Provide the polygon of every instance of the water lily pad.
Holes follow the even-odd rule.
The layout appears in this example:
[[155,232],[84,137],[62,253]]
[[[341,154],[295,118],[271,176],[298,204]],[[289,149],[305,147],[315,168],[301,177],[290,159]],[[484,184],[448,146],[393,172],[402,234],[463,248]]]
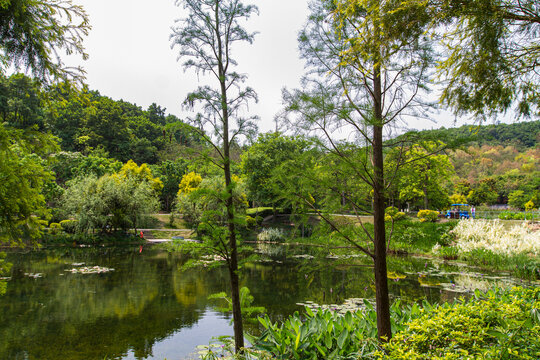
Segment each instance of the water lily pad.
[[65,270],[65,271],[73,273],[86,274],[91,274],[106,273],[115,270],[111,268],[96,266],[92,266],[94,267],[88,267],[74,268]]
[[314,257],[314,256],[307,254],[302,254],[300,255],[294,255],[291,257],[298,258],[309,259],[313,259]]
[[44,275],[41,273],[24,273],[25,276],[30,277],[35,279],[40,278]]

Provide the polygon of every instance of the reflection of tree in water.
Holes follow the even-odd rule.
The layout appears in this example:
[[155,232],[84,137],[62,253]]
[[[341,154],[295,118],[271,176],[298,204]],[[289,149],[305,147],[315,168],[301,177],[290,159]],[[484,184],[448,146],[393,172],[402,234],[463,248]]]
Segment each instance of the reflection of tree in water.
[[[243,267],[243,276],[244,282],[241,286],[248,286],[255,298],[254,305],[266,307],[270,318],[274,321],[285,318],[289,314],[302,309],[296,303],[310,300],[319,303],[341,303],[348,297],[373,296],[369,285],[372,281],[372,270],[368,268],[342,266],[333,261],[315,261],[309,260],[291,264],[249,264]],[[264,286],[257,285],[263,281]]]
[[[165,252],[146,249],[140,255],[137,248],[93,249],[65,249],[36,252],[9,257],[6,261],[13,263],[13,280],[9,282],[7,294],[0,298],[0,359],[34,358],[39,359],[111,359],[124,357],[131,349],[138,359],[151,357],[153,346],[181,329],[191,327],[198,322],[208,306],[207,295],[228,290],[228,274],[225,267],[181,270],[181,259]],[[264,306],[273,322],[302,309],[295,304],[310,300],[318,303],[339,304],[351,297],[374,298],[372,267],[365,267],[366,260],[355,258],[336,260],[317,259],[281,264],[246,263],[242,269],[240,286],[247,286],[255,298],[253,306]],[[459,272],[467,270],[455,265],[408,257],[389,257],[389,275],[397,275],[389,283],[391,293],[404,299],[415,301],[426,296],[431,301],[443,301],[453,294],[441,290],[436,283],[460,281]],[[116,269],[110,273],[86,275],[65,272],[81,261],[87,266],[97,265]],[[35,279],[27,277],[24,273],[43,273],[43,277]],[[256,333],[259,326],[246,324],[248,332]],[[208,340],[201,339],[201,344]]]
[[[103,250],[87,249],[83,254],[69,253],[64,257],[59,254],[33,254],[22,258],[15,263],[14,279],[6,296],[0,304],[2,316],[0,323],[0,359],[19,358],[24,351],[29,358],[50,359],[90,359],[121,358],[132,348],[137,358],[150,357],[154,344],[176,332],[181,327],[190,326],[198,321],[201,311],[197,303],[179,303],[175,294],[181,293],[173,281],[176,276],[176,265],[170,267],[169,260],[148,254],[140,255],[134,251]],[[97,275],[70,274],[63,270],[71,268],[71,262],[84,262],[88,265],[97,265],[114,268],[113,272]],[[42,272],[44,277],[37,279],[23,278],[25,272]],[[206,283],[201,272],[186,277],[193,278],[193,282]],[[189,293],[196,298],[206,299],[203,288]]]
[[228,273],[226,267],[221,267],[209,269],[200,267],[193,268],[182,271],[179,263],[172,275],[172,282],[175,296],[178,302],[186,307],[195,305],[199,308],[204,308],[207,303],[207,297],[211,294],[228,290]]

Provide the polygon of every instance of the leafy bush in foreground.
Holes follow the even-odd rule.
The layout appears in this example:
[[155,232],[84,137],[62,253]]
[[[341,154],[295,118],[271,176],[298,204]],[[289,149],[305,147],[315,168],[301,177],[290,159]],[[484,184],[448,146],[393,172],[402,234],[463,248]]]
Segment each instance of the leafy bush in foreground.
[[378,355],[378,358],[403,359],[540,359],[540,288],[529,289],[515,288],[509,291],[490,291],[485,294],[476,293],[472,300],[453,304],[446,303],[426,312],[409,323],[405,330],[397,333]]
[[344,315],[329,311],[319,311],[315,313],[308,309],[303,317],[296,313],[281,324],[274,324],[266,317],[260,320],[265,330],[259,338],[251,340],[255,348],[277,359],[482,359],[540,359],[540,288],[527,289],[514,288],[510,290],[494,290],[483,293],[477,291],[471,299],[440,305],[430,305],[425,302],[423,306],[413,305],[401,310],[399,301],[392,306],[392,326],[395,334],[389,343],[382,345],[376,342],[376,312],[366,301],[366,309],[352,313],[348,312]]

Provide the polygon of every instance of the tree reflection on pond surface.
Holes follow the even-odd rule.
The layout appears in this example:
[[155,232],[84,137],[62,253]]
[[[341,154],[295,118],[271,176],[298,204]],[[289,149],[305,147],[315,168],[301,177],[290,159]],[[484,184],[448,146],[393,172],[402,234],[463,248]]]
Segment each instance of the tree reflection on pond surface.
[[[187,356],[200,344],[207,344],[211,337],[232,334],[228,316],[215,312],[207,298],[210,294],[228,290],[228,273],[224,267],[182,269],[182,256],[150,248],[139,254],[139,248],[116,247],[116,248],[57,249],[9,253],[7,261],[14,263],[6,294],[0,297],[0,359],[165,359],[181,359]],[[374,298],[372,270],[362,258],[351,260],[299,260],[289,263],[252,263],[244,265],[241,275],[241,286],[248,286],[255,299],[254,305],[266,307],[269,316],[276,321],[302,308],[296,304],[307,301],[330,304],[339,304],[350,298]],[[390,289],[393,295],[409,300],[427,299],[431,301],[449,301],[465,290],[454,280],[465,279],[468,287],[474,287],[474,279],[480,275],[462,275],[471,270],[459,265],[434,264],[425,259],[403,258],[390,258]],[[115,270],[94,274],[73,273],[69,271],[76,266],[97,266]],[[482,273],[482,278],[477,281],[484,286],[490,283],[490,277]],[[257,324],[247,324],[247,332],[258,332]],[[498,279],[499,284],[507,280]],[[447,291],[440,284],[446,284]]]

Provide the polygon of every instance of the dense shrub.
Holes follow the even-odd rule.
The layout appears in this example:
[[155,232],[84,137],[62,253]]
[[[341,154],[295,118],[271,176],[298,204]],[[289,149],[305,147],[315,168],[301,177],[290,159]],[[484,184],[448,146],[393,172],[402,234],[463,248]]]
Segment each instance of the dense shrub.
[[438,218],[438,213],[437,211],[425,209],[426,210],[419,210],[417,216],[420,220],[422,222],[436,222]]
[[528,289],[517,288],[509,291],[491,291],[484,295],[478,292],[472,300],[453,304],[446,303],[422,314],[422,315],[408,323],[404,331],[397,332],[389,343],[384,346],[384,351],[379,353],[379,358],[388,359],[509,359],[513,358],[536,359],[540,357],[540,310],[539,306],[540,288]]
[[[227,213],[225,205],[224,207],[226,193],[222,191],[225,187],[223,176],[215,176],[202,179],[197,173],[190,173],[185,175],[180,185],[180,189],[177,195],[177,211],[183,215],[183,220],[190,228],[195,229],[200,233],[202,229],[199,226],[203,223],[214,222],[212,223],[223,224],[227,221]],[[237,178],[233,177],[233,201],[235,208],[239,215],[244,212],[248,205],[245,193],[244,184]],[[243,221],[246,220],[244,215]]]
[[49,226],[49,233],[53,234],[53,235],[58,233],[62,228],[60,224],[58,223],[51,223]]
[[467,359],[508,359],[512,358],[535,359],[540,355],[540,288],[525,289],[521,288],[514,288],[510,290],[494,290],[483,293],[477,291],[471,299],[437,305],[430,305],[424,302],[423,306],[414,305],[403,308],[399,302],[394,303],[391,310],[394,335],[389,343],[382,345],[376,342],[376,311],[366,300],[366,308],[352,313],[348,312],[344,315],[328,310],[320,310],[316,313],[308,309],[303,317],[296,313],[281,324],[271,322],[268,316],[259,320],[265,329],[260,337],[251,339],[255,349],[265,352],[266,358],[285,359]]
[[64,232],[72,234],[76,232],[77,226],[77,221],[75,220],[71,220],[67,219],[69,220],[64,220],[60,221],[60,225],[62,229]]
[[245,216],[246,226],[246,227],[250,228],[254,228],[258,223],[257,221],[257,217],[254,218],[254,217],[247,215]]
[[392,221],[392,220],[396,221],[403,220],[406,218],[406,214],[404,212],[400,212],[396,207],[390,206],[385,209],[385,221]]
[[498,218],[502,220],[532,220],[532,214],[528,213],[518,212],[502,211],[504,212],[499,213]]

